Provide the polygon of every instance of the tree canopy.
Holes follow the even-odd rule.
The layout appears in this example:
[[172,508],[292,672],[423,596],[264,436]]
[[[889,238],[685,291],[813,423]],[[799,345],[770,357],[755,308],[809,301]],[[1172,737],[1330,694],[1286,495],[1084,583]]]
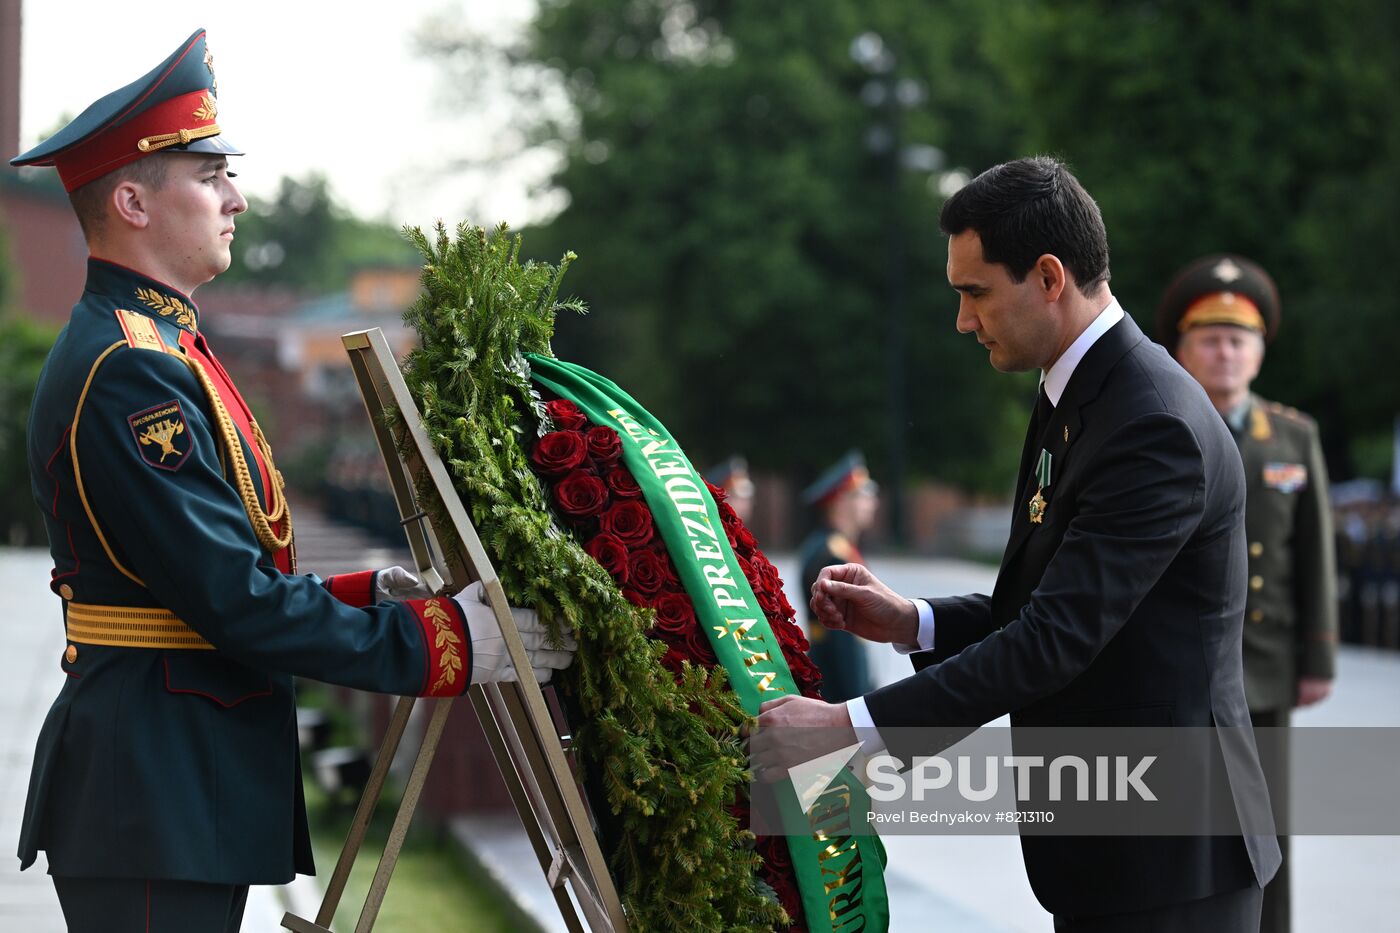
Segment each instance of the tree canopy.
[[[1113,290],[1148,329],[1159,294],[1177,267],[1208,251],[1236,251],[1257,259],[1277,277],[1284,301],[1284,328],[1268,357],[1259,390],[1318,415],[1336,475],[1381,471],[1376,439],[1389,436],[1400,373],[1381,359],[1400,333],[1384,259],[1396,241],[1397,174],[1396,11],[1376,0],[1343,0],[1338,4],[1076,0],[1053,4],[1031,0],[860,3],[836,0],[774,6],[706,0],[545,0],[519,41],[491,46],[465,28],[436,30],[429,44],[447,72],[488,59],[519,79],[522,138],[564,152],[554,182],[568,206],[526,237],[526,250],[549,259],[570,248],[579,254],[568,283],[597,313],[559,326],[558,351],[612,374],[665,416],[702,458],[743,450],[757,465],[811,473],[850,446],[864,446],[878,474],[887,463],[892,366],[908,367],[900,406],[913,470],[973,489],[1003,492],[1011,477],[1035,377],[999,377],[970,337],[955,333],[956,296],[947,286],[936,212],[959,176],[1026,153],[1050,152],[1067,160],[1103,208],[1113,255]],[[893,56],[884,91],[907,84],[902,107],[883,106],[871,74],[852,58],[853,39],[877,32]],[[936,146],[942,159],[891,172],[898,149],[881,145],[877,127],[896,123],[899,145]],[[903,328],[892,343],[889,324],[893,294],[902,293]],[[570,106],[541,106],[550,85]]]

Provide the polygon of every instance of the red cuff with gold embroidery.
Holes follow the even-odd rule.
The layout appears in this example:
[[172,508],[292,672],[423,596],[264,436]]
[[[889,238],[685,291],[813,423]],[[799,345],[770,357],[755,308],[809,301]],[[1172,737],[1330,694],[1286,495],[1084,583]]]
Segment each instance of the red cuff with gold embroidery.
[[327,579],[324,585],[336,599],[355,608],[362,608],[375,604],[374,585],[378,571],[364,571],[348,574],[334,575]]
[[470,640],[466,633],[466,620],[461,608],[451,597],[442,597],[424,600],[407,600],[403,603],[416,615],[422,628],[427,659],[425,676],[420,695],[427,697],[457,696],[465,692],[470,682],[471,672]]

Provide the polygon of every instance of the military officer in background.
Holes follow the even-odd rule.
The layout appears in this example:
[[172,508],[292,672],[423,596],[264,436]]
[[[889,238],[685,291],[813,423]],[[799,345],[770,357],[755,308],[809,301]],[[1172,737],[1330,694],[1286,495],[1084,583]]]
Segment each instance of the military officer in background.
[[[824,566],[864,562],[858,547],[858,540],[873,524],[878,506],[878,485],[871,479],[862,454],[852,450],[803,491],[803,502],[817,513],[817,525],[804,541],[800,553],[803,592],[809,592]],[[862,640],[846,632],[828,629],[808,615],[809,655],[822,672],[821,692],[824,699],[833,703],[844,702],[867,692],[870,688],[866,648]]]
[[[1246,697],[1254,727],[1270,729],[1260,743],[1271,795],[1276,812],[1284,812],[1288,799],[1286,730],[1292,708],[1309,705],[1328,697],[1334,676],[1338,625],[1335,546],[1326,470],[1315,422],[1305,414],[1251,394],[1250,388],[1278,326],[1280,306],[1276,285],[1259,265],[1241,256],[1215,255],[1199,259],[1185,267],[1169,285],[1158,311],[1158,336],[1203,388],[1236,437],[1245,470],[1249,579],[1243,640]],[[1279,835],[1285,856],[1282,868],[1265,892],[1262,931],[1287,931],[1290,927],[1287,836]]]
[[[228,157],[240,153],[221,135],[212,57],[200,29],[148,74],[95,102],[74,121],[11,164],[55,166],[79,218],[90,253],[86,285],[39,378],[29,421],[28,450],[33,496],[43,513],[55,566],[50,587],[62,600],[65,635],[59,690],[38,739],[19,843],[22,869],[44,850],[69,930],[75,933],[228,933],[239,929],[249,884],[279,884],[313,870],[299,768],[293,675],[394,695],[454,696],[474,683],[514,679],[500,628],[479,583],[454,596],[435,597],[400,567],[321,579],[296,573],[292,524],[280,476],[259,426],[204,337],[192,292],[228,267],[236,217],[248,207],[228,172]],[[570,662],[572,638],[554,651],[536,614],[518,609],[514,616],[539,680]]]
[[724,491],[726,500],[739,518],[747,527],[751,524],[753,513],[755,488],[749,473],[747,459],[739,455],[732,455],[706,472],[705,478],[708,482]]

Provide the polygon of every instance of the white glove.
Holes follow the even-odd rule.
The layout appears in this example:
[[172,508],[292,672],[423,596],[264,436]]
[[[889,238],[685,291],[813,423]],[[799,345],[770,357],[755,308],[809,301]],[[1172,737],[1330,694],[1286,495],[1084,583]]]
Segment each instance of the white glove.
[[425,599],[432,597],[433,593],[417,576],[399,565],[379,570],[375,577],[375,602],[390,600]]
[[[465,614],[471,644],[472,684],[514,682],[518,679],[493,610],[487,603],[485,589],[478,580],[452,597]],[[511,613],[527,653],[537,683],[547,683],[554,670],[562,670],[569,666],[577,649],[577,643],[572,633],[565,631],[562,640],[562,650],[548,647],[548,632],[535,611],[511,606]]]

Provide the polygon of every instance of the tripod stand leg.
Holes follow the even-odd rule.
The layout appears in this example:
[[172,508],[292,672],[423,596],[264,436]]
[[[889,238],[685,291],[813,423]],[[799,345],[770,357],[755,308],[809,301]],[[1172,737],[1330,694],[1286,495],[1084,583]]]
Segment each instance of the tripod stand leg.
[[386,777],[411,716],[417,698],[404,696],[398,698],[370,775],[362,795],[335,868],[327,884],[321,905],[313,926],[289,912],[285,914],[282,923],[284,929],[307,933],[329,930],[355,860],[361,847],[375,807],[381,795]]
[[455,698],[436,701],[392,827],[354,933],[368,933],[372,930],[407,833],[446,722]]

